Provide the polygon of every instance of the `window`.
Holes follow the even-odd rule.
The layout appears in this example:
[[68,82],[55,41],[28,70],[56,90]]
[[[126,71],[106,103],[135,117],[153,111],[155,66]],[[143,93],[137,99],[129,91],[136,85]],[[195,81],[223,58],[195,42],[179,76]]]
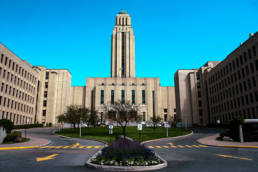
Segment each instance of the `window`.
[[45,79],[48,80],[49,78],[49,72],[46,72]]
[[125,47],[125,39],[126,41],[125,36],[125,32],[122,32],[122,53],[121,68],[122,71],[121,72],[122,77],[123,77],[127,76],[125,74],[125,52],[126,54]]
[[200,108],[199,112],[199,116],[203,116],[203,112]]
[[197,82],[197,88],[201,88],[200,82]]
[[258,71],[258,60],[255,60],[255,63],[256,71]]
[[201,92],[199,90],[198,92],[198,96],[200,99],[201,95]]
[[125,91],[123,90],[121,90],[121,102],[124,103],[125,103]]
[[142,120],[145,121],[146,121],[146,112],[143,112],[143,116]]
[[255,99],[257,103],[258,101],[258,91],[256,91],[255,94]]
[[114,90],[111,90],[111,104],[114,104]]
[[47,101],[45,99],[43,102],[43,106],[46,107],[47,105]]
[[200,78],[199,72],[197,72],[196,75],[196,79],[199,80]]
[[254,46],[252,48],[253,50],[253,54],[255,58],[256,55],[256,47]]
[[167,121],[167,114],[164,114],[164,121]]
[[4,55],[5,54],[1,54],[1,63],[3,63]]
[[252,73],[254,72],[254,68],[253,63],[250,63],[251,74]]
[[45,88],[48,88],[48,82],[45,82]]
[[47,91],[44,91],[44,98],[47,98]]
[[146,103],[145,98],[145,90],[142,90],[142,104],[145,104]]
[[135,104],[135,90],[132,90],[132,104]]
[[167,113],[167,109],[164,109],[164,112]]
[[46,116],[46,110],[43,110],[42,112],[42,116]]
[[101,94],[100,103],[103,104],[104,104],[104,90],[101,90]]
[[198,103],[200,108],[202,105],[202,101],[199,100]]

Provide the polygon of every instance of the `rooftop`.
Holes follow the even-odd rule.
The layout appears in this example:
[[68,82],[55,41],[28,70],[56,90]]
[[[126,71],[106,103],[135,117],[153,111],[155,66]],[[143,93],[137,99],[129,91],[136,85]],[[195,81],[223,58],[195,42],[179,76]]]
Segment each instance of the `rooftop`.
[[128,14],[127,11],[123,10],[122,10],[117,14]]

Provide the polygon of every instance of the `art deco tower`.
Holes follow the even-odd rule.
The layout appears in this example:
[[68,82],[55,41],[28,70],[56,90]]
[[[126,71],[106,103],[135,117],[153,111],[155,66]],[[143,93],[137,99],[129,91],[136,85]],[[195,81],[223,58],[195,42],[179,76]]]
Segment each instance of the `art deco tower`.
[[128,13],[124,11],[120,11],[117,15],[116,17],[115,26],[113,30],[111,48],[112,46],[111,55],[111,77],[121,77],[123,78],[128,77],[135,77],[135,39],[131,25],[131,18],[129,14]]

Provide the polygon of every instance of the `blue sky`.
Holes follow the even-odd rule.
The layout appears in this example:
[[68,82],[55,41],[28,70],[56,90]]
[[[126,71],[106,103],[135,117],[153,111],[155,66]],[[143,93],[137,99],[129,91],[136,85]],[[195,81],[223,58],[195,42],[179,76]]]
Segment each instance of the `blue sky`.
[[26,60],[33,65],[42,65],[48,68],[68,68],[72,74],[72,85],[77,85],[82,86],[86,84],[86,77],[110,77],[111,40],[111,36],[116,14],[122,9],[126,10],[131,16],[135,35],[136,47],[136,77],[160,77],[160,81],[162,86],[174,85],[174,74],[177,69],[185,69],[198,68],[208,60],[219,61],[223,59],[243,42],[248,38],[249,33],[258,31],[258,0],[187,0],[129,0],[125,1],[121,0],[49,0],[0,0],[0,8],[1,12],[0,19],[0,41],[21,58]]

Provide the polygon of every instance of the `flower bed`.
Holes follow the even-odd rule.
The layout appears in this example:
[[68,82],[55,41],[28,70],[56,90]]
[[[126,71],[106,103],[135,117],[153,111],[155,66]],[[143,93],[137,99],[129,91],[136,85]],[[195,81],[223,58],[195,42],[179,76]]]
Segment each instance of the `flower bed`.
[[102,151],[95,157],[91,158],[91,163],[100,165],[121,166],[151,166],[161,164],[163,163],[163,160],[162,160],[157,156],[155,154],[152,150],[145,147],[138,142],[132,141],[127,139],[119,138],[109,146],[102,149]]

